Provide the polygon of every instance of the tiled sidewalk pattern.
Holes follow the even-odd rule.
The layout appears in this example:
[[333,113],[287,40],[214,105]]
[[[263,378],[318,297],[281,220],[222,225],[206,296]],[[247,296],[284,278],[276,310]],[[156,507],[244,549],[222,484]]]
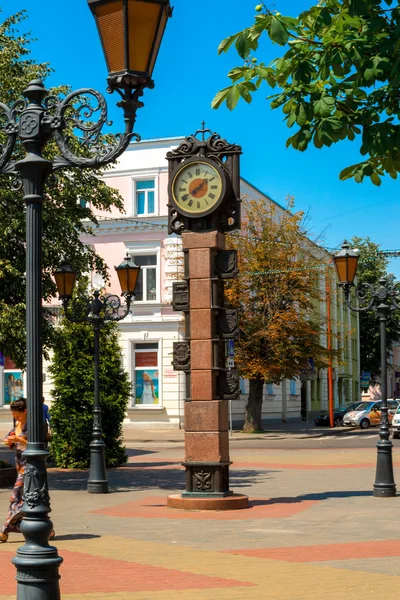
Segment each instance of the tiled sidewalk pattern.
[[[166,495],[180,491],[184,483],[184,474],[176,448],[134,456],[126,469],[110,472],[110,495],[88,495],[85,490],[86,474],[78,471],[68,472],[52,471],[49,476],[57,537],[55,543],[65,563],[60,567],[62,599],[153,600],[307,600],[314,597],[324,600],[359,600],[374,597],[397,600],[400,592],[400,537],[396,527],[400,498],[374,499],[371,493],[375,461],[375,450],[307,450],[285,451],[243,449],[233,451],[232,483],[236,491],[248,494],[252,500],[250,509],[224,513],[170,511],[165,506]],[[21,536],[10,536],[9,543],[0,545],[0,600],[15,600],[15,569],[10,562],[22,540]],[[0,514],[6,512],[9,490],[0,490]]]

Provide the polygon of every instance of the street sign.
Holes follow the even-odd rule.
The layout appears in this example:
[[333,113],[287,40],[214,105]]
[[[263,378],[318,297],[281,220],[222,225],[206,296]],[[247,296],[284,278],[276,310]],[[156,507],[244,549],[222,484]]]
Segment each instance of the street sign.
[[228,356],[227,365],[229,369],[230,369],[234,368],[235,364],[234,357],[234,340],[229,338],[228,343]]
[[371,377],[371,373],[369,372],[362,372],[360,378],[360,386],[363,387],[368,387],[370,383]]

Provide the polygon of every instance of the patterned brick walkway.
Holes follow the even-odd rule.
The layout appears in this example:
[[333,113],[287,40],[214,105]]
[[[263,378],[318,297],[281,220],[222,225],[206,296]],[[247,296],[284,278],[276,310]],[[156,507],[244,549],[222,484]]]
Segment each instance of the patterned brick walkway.
[[[62,599],[151,600],[307,600],[315,596],[323,600],[363,600],[374,597],[397,600],[400,593],[400,536],[397,526],[400,498],[375,499],[371,491],[375,473],[375,453],[374,449],[328,450],[277,450],[233,449],[232,488],[251,497],[251,507],[245,510],[221,513],[171,511],[165,507],[166,496],[184,488],[184,474],[177,449],[160,448],[153,452],[139,450],[126,467],[109,473],[111,493],[107,495],[90,495],[85,491],[87,474],[81,471],[51,471],[49,475],[54,521],[57,534],[55,543],[64,562],[60,570]],[[15,599],[15,569],[10,562],[23,538],[14,534],[7,544],[0,545],[0,600]],[[0,513],[5,515],[10,490],[0,490]]]

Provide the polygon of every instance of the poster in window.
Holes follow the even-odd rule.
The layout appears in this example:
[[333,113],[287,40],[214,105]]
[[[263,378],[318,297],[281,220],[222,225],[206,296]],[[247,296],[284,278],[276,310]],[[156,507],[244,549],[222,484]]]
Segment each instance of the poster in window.
[[7,406],[12,402],[19,399],[19,398],[23,397],[23,376],[21,372],[16,371],[12,372],[4,373],[4,402]]
[[148,369],[143,371],[136,371],[136,394],[135,396],[137,405],[159,405],[159,379],[158,370],[152,369]]

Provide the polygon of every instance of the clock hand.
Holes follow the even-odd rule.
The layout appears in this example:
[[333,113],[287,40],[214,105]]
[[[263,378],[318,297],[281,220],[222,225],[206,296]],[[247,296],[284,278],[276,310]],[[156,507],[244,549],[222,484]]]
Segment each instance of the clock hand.
[[202,183],[197,186],[191,193],[192,196],[195,196],[197,193],[199,191],[203,188],[205,183],[208,183],[208,180],[204,179]]

